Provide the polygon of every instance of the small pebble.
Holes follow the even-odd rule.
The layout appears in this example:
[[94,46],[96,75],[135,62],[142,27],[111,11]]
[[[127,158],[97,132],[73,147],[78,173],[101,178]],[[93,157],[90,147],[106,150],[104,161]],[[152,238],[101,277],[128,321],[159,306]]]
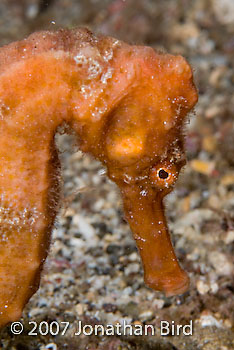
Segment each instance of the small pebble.
[[220,181],[222,185],[228,186],[230,185],[234,185],[234,173],[228,173],[230,174],[225,174],[221,179],[221,181]]
[[215,163],[212,161],[202,161],[198,159],[195,159],[190,162],[190,164],[191,168],[197,172],[206,175],[211,175],[211,174],[215,168]]
[[205,281],[199,280],[196,284],[198,292],[199,292],[199,294],[203,295],[207,293],[208,293],[208,292],[210,289],[209,285],[204,282]]
[[138,273],[139,269],[139,264],[135,263],[137,264],[132,264],[134,263],[130,264],[125,268],[124,272],[126,276],[130,276],[129,275],[134,273]]
[[215,252],[209,252],[208,258],[210,262],[215,269],[218,275],[221,276],[228,276],[232,274],[233,272],[233,266],[231,262],[228,259],[226,255],[220,252],[213,251]]
[[226,236],[224,240],[225,243],[228,244],[232,243],[234,240],[234,230],[229,230],[231,231],[228,231]]
[[216,105],[211,105],[205,112],[205,116],[207,119],[211,119],[217,117],[221,110],[221,107],[220,107]]
[[214,316],[208,313],[203,313],[198,321],[201,325],[203,327],[209,327],[213,326],[218,328],[222,328],[223,326],[222,321],[217,320]]
[[153,315],[153,312],[150,310],[147,310],[143,311],[143,312],[139,314],[139,319],[142,321],[146,321],[152,319]]

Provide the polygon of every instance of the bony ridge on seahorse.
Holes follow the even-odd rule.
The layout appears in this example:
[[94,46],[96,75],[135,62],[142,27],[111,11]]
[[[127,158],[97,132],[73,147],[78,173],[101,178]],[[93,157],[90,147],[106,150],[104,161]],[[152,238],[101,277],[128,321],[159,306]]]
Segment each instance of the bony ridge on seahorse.
[[168,295],[183,293],[188,287],[189,279],[178,263],[170,240],[162,202],[165,195],[171,191],[181,168],[185,163],[183,147],[183,122],[186,115],[194,106],[197,100],[197,94],[192,78],[191,68],[182,57],[159,53],[148,47],[132,46],[109,37],[97,36],[85,29],[50,31],[34,33],[24,40],[0,48],[0,272],[0,327],[19,318],[26,303],[38,288],[42,269],[48,252],[54,220],[58,209],[59,197],[59,162],[54,140],[57,128],[65,123],[79,136],[80,149],[91,154],[106,166],[108,175],[119,187],[122,196],[125,214],[134,236],[143,262],[145,281],[151,288],[163,291]]

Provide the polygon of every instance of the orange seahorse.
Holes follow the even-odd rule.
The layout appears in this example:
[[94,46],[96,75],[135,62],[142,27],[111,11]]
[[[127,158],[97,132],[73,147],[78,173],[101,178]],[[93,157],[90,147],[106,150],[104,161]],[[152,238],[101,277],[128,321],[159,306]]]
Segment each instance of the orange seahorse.
[[48,252],[54,220],[57,212],[59,199],[59,162],[54,140],[57,128],[65,123],[79,136],[80,149],[91,154],[106,166],[108,175],[119,187],[122,196],[125,214],[134,236],[143,262],[145,283],[153,289],[164,291],[168,295],[183,293],[188,288],[189,279],[178,263],[171,244],[163,209],[163,197],[171,191],[185,160],[183,148],[183,122],[186,115],[194,106],[197,100],[197,92],[192,80],[192,71],[188,63],[180,56],[158,53],[151,48],[142,46],[132,46],[109,37],[97,36],[85,29],[44,31],[33,34],[24,40],[10,44],[0,49],[0,317],[0,326],[19,318],[25,305],[38,288],[42,269]]

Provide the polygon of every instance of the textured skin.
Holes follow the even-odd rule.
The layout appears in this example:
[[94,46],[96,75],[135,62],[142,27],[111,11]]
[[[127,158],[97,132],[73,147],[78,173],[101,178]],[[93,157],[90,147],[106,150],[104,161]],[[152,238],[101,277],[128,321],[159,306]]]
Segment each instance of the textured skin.
[[119,187],[122,195],[125,214],[134,235],[144,266],[145,282],[151,287],[170,295],[182,293],[188,288],[189,281],[187,275],[179,266],[172,247],[165,219],[162,201],[164,196],[171,191],[184,161],[182,129],[184,118],[197,102],[197,93],[192,80],[192,69],[182,57],[156,53],[152,48],[138,46],[131,46],[108,37],[97,37],[85,29],[39,32],[22,41],[0,48],[0,256],[0,327],[19,318],[26,303],[38,288],[42,268],[48,252],[53,223],[58,209],[59,194],[59,164],[54,139],[57,128],[65,124],[77,133],[81,150],[90,153],[107,167],[108,175]]

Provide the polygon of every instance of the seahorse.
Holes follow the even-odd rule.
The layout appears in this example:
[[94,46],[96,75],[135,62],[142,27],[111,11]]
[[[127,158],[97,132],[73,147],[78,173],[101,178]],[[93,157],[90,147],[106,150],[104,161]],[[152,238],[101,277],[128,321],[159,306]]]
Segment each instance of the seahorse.
[[52,229],[59,206],[60,191],[58,150],[55,145],[55,135],[59,127],[65,125],[76,134],[81,151],[92,155],[106,167],[108,177],[118,185],[123,202],[124,213],[132,231],[143,263],[145,283],[153,289],[163,291],[169,296],[182,293],[188,288],[189,278],[179,265],[171,243],[164,212],[163,199],[172,189],[185,162],[183,135],[184,118],[197,102],[197,91],[193,82],[192,69],[183,57],[157,52],[150,47],[131,45],[110,37],[95,35],[83,27],[72,30],[44,31],[35,33],[23,40],[0,48],[0,322],[0,327],[19,318],[25,305],[38,288],[42,269],[49,250]]

